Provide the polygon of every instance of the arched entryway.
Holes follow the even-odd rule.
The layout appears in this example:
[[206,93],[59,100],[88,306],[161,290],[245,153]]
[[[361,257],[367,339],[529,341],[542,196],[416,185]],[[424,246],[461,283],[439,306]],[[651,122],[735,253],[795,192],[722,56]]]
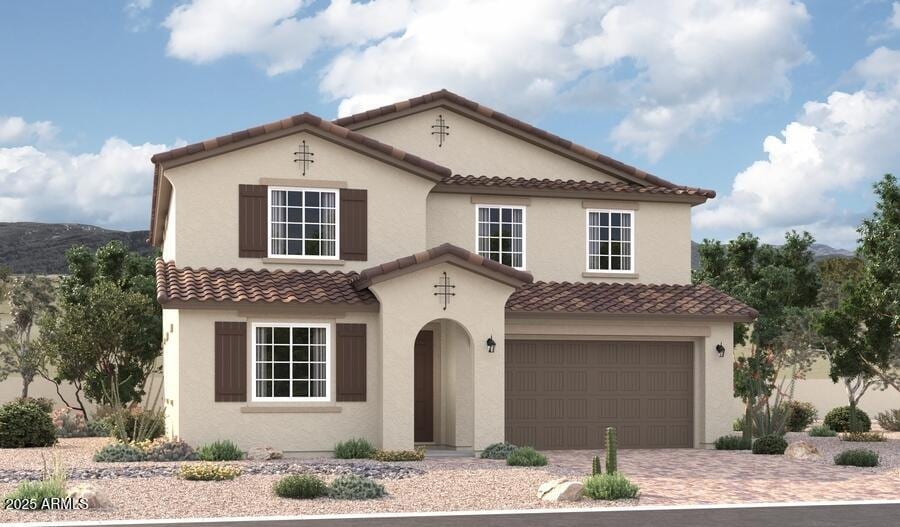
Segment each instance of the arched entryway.
[[424,325],[417,335],[414,344],[414,387],[413,391],[414,427],[414,442],[419,445],[445,446],[457,449],[468,449],[473,447],[474,418],[473,361],[473,340],[468,330],[460,322],[445,318],[432,321]]

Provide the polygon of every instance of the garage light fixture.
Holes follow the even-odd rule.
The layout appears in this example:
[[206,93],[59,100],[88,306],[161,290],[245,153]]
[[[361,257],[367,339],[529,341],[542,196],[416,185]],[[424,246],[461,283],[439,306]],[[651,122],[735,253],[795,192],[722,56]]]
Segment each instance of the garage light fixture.
[[716,345],[716,350],[720,358],[724,357],[725,353],[725,349],[724,344],[720,343]]
[[496,342],[493,340],[492,335],[487,339],[486,343],[487,347],[489,353],[493,353],[495,352]]

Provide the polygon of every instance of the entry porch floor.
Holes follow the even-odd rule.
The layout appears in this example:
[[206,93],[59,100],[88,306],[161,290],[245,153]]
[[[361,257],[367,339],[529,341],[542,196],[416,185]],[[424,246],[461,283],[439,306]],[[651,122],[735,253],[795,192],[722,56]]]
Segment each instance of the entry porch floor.
[[[314,500],[291,500],[276,497],[271,489],[281,474],[250,474],[252,465],[277,462],[241,462],[247,473],[230,482],[196,482],[180,480],[170,474],[177,463],[97,464],[90,460],[92,452],[104,444],[105,439],[63,439],[56,448],[0,450],[0,494],[6,495],[28,471],[39,470],[54,453],[70,468],[117,467],[124,474],[92,481],[109,499],[113,506],[103,509],[28,512],[0,511],[0,522],[31,521],[247,516],[542,508],[850,500],[900,499],[900,433],[883,443],[845,443],[833,438],[810,438],[804,434],[789,434],[789,441],[804,439],[817,445],[824,455],[821,461],[793,461],[780,456],[753,455],[748,452],[730,452],[707,450],[620,450],[619,470],[641,487],[640,499],[624,502],[597,502],[586,499],[577,503],[557,504],[539,501],[536,490],[540,483],[563,476],[581,480],[590,470],[592,455],[602,455],[602,451],[570,451],[546,452],[550,462],[547,467],[527,468],[507,467],[503,461],[484,460],[473,457],[428,457],[422,462],[395,464],[419,469],[401,479],[382,479],[389,496],[373,501],[343,501],[321,498]],[[830,460],[835,452],[851,448],[870,448],[881,453],[883,465],[875,468],[838,467]],[[332,471],[322,467],[352,463],[386,467],[371,461],[345,461],[322,458],[279,460],[291,464],[282,473],[318,471],[327,482],[333,479]]]

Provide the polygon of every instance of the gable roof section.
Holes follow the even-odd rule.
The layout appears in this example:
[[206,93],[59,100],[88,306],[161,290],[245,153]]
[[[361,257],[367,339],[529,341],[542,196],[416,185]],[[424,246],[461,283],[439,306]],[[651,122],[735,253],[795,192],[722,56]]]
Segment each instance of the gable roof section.
[[518,289],[508,300],[506,307],[508,313],[534,313],[634,315],[678,315],[707,316],[749,321],[757,317],[757,311],[743,303],[705,284],[673,285],[606,283],[535,282]]
[[174,305],[186,303],[224,302],[260,304],[347,304],[360,306],[377,305],[377,300],[369,289],[357,289],[351,284],[358,279],[358,273],[268,270],[207,269],[177,268],[174,262],[167,262],[157,257],[155,264],[157,299],[161,305]]
[[434,248],[402,258],[385,263],[362,271],[354,285],[357,289],[367,289],[370,285],[435,264],[447,261],[461,266],[471,271],[508,284],[516,287],[533,281],[533,276],[529,272],[521,271],[486,258],[454,245],[446,243]]
[[[410,167],[412,172],[435,181],[439,181],[452,174],[450,169],[419,157],[308,113],[302,113],[288,118],[155,154],[150,158],[155,167],[151,207],[150,242],[155,245],[159,243],[160,227],[157,223],[157,216],[162,172],[164,165],[189,161],[205,155],[214,155],[253,144],[267,138],[276,138],[305,130],[316,131],[345,141],[349,144],[357,146],[361,151],[372,154],[384,161],[394,160],[401,166]],[[166,202],[162,207],[169,207]]]
[[673,188],[654,185],[640,185],[622,182],[570,180],[479,176],[470,175],[466,176],[456,174],[442,180],[434,190],[436,192],[479,192],[504,194],[519,193],[530,196],[536,192],[546,191],[555,195],[578,195],[582,197],[596,198],[600,195],[637,194],[634,199],[646,199],[652,196],[658,196],[670,200],[674,197],[680,197],[691,203],[701,203],[715,196],[715,191],[696,188]]
[[[417,108],[423,110],[433,107],[449,104],[448,108],[456,108],[479,120],[496,123],[502,131],[517,132],[520,136],[536,139],[539,146],[549,145],[571,154],[597,169],[599,165],[606,168],[605,172],[623,179],[638,183],[676,189],[684,189],[688,188],[671,182],[546,131],[444,89],[437,91],[379,108],[336,119],[334,123],[355,130],[409,113],[416,113]],[[714,194],[712,190],[704,190]]]

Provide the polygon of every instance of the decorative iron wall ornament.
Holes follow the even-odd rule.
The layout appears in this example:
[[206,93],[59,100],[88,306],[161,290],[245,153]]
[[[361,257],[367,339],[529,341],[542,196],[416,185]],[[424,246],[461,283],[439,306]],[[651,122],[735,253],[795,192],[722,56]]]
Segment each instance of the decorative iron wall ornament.
[[439,147],[442,147],[445,137],[449,136],[449,127],[444,119],[440,113],[436,120],[434,125],[431,126],[432,131],[431,134],[438,136]]
[[310,167],[315,161],[311,158],[315,155],[309,149],[304,139],[299,146],[297,151],[294,152],[295,157],[294,161],[300,165],[301,169],[301,173],[305,176]]
[[446,310],[449,303],[449,298],[456,295],[452,290],[457,286],[451,285],[450,280],[446,272],[443,272],[438,284],[433,286],[435,289],[434,296],[438,296],[444,310]]

